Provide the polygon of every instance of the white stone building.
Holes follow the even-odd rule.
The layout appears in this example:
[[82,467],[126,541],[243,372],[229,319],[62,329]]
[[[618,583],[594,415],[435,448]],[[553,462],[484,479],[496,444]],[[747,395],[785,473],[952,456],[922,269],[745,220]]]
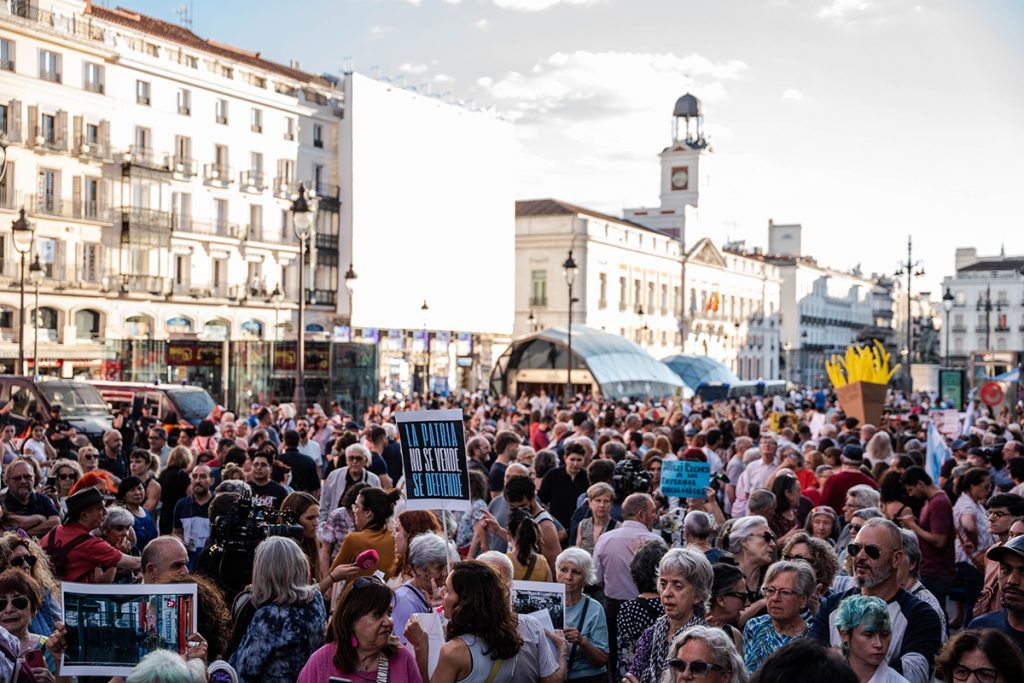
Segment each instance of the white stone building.
[[[35,248],[45,272],[39,290],[39,351],[41,370],[67,376],[93,376],[104,361],[103,340],[271,340],[294,334],[292,321],[297,304],[298,244],[288,220],[290,201],[302,181],[321,197],[307,282],[311,330],[327,330],[334,319],[338,283],[337,141],[341,107],[333,82],[262,58],[258,54],[200,38],[182,27],[120,9],[110,9],[79,0],[40,0],[5,4],[0,10],[0,135],[8,147],[7,172],[0,189],[0,221],[9,226],[22,206],[35,229]],[[31,302],[24,321],[18,315],[19,258],[7,227],[1,237],[0,351],[6,371],[13,371],[18,325],[26,325],[26,340],[33,341]]]

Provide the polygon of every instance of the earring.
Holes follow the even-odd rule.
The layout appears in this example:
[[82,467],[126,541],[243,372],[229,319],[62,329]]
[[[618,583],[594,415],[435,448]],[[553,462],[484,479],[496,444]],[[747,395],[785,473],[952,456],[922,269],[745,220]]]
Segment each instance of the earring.
[[358,642],[356,636],[353,635],[351,638],[351,645],[354,649],[358,647]]

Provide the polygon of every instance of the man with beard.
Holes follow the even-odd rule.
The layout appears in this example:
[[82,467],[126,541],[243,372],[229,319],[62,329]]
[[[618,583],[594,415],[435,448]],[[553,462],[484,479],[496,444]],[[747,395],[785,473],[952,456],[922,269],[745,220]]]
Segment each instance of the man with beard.
[[1008,541],[1005,545],[993,547],[987,554],[988,559],[999,563],[998,585],[999,589],[999,598],[1002,610],[982,615],[972,620],[969,625],[969,629],[994,628],[1008,635],[1024,651],[1024,536],[1018,536]]
[[875,518],[865,522],[847,550],[853,563],[856,586],[844,592],[833,594],[824,599],[807,635],[825,645],[839,649],[842,642],[837,628],[835,611],[844,598],[857,594],[879,597],[888,603],[891,625],[891,640],[888,652],[888,665],[912,683],[928,683],[934,658],[941,644],[939,615],[928,605],[899,586],[898,570],[903,562],[902,538],[898,527],[887,519]]
[[209,509],[213,496],[211,489],[213,480],[210,468],[205,465],[197,465],[192,471],[190,476],[193,495],[180,499],[175,506],[173,513],[173,535],[181,540],[188,552],[188,567],[192,568],[198,555],[205,546],[211,532],[211,525],[209,519]]

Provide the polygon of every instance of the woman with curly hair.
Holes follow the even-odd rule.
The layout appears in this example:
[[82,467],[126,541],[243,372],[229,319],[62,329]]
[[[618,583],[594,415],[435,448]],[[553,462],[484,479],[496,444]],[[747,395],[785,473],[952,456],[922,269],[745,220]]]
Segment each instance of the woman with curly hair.
[[802,560],[808,562],[814,570],[817,584],[815,593],[810,602],[809,608],[813,614],[817,612],[819,601],[829,593],[834,579],[839,570],[839,564],[838,557],[834,550],[827,542],[817,538],[813,538],[804,532],[798,532],[791,537],[782,548],[782,559],[787,561]]
[[[430,679],[431,683],[505,683],[512,680],[523,642],[518,633],[517,620],[511,608],[503,582],[496,572],[482,562],[471,560],[459,563],[447,577],[442,594],[442,605],[445,617],[449,620],[446,627],[447,642],[442,646],[436,667]],[[421,672],[425,675],[427,636],[418,622],[409,622],[405,634],[416,650]]]
[[1024,656],[1011,638],[1002,632],[994,629],[970,629],[953,636],[944,646],[935,659],[936,669],[943,681],[966,681],[972,678],[976,681],[985,681],[989,683],[1009,683],[1024,680]]
[[60,587],[52,572],[49,558],[36,541],[14,532],[9,532],[0,537],[0,571],[13,567],[21,570],[32,576],[40,587],[43,593],[41,606],[36,612],[30,625],[30,630],[35,633],[49,634],[55,630],[55,622],[61,618],[62,609],[56,597],[60,594]]

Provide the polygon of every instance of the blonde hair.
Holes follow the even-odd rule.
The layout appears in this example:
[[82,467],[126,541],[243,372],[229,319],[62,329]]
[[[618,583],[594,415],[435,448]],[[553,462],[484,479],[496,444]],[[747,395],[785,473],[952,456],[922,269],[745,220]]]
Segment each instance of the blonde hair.
[[0,565],[5,568],[10,566],[10,561],[16,546],[24,546],[30,555],[37,560],[31,571],[32,577],[41,585],[45,592],[51,595],[55,593],[59,594],[59,587],[53,575],[49,558],[36,541],[21,536],[15,532],[8,532],[0,536]]
[[189,469],[192,465],[193,459],[191,450],[187,447],[183,446],[176,446],[171,451],[167,460],[167,467],[175,466],[185,470]]
[[279,537],[270,537],[260,543],[256,550],[253,569],[251,600],[256,607],[269,603],[285,606],[309,603],[318,589],[309,583],[310,577],[310,564],[305,554],[298,544],[289,538]]

